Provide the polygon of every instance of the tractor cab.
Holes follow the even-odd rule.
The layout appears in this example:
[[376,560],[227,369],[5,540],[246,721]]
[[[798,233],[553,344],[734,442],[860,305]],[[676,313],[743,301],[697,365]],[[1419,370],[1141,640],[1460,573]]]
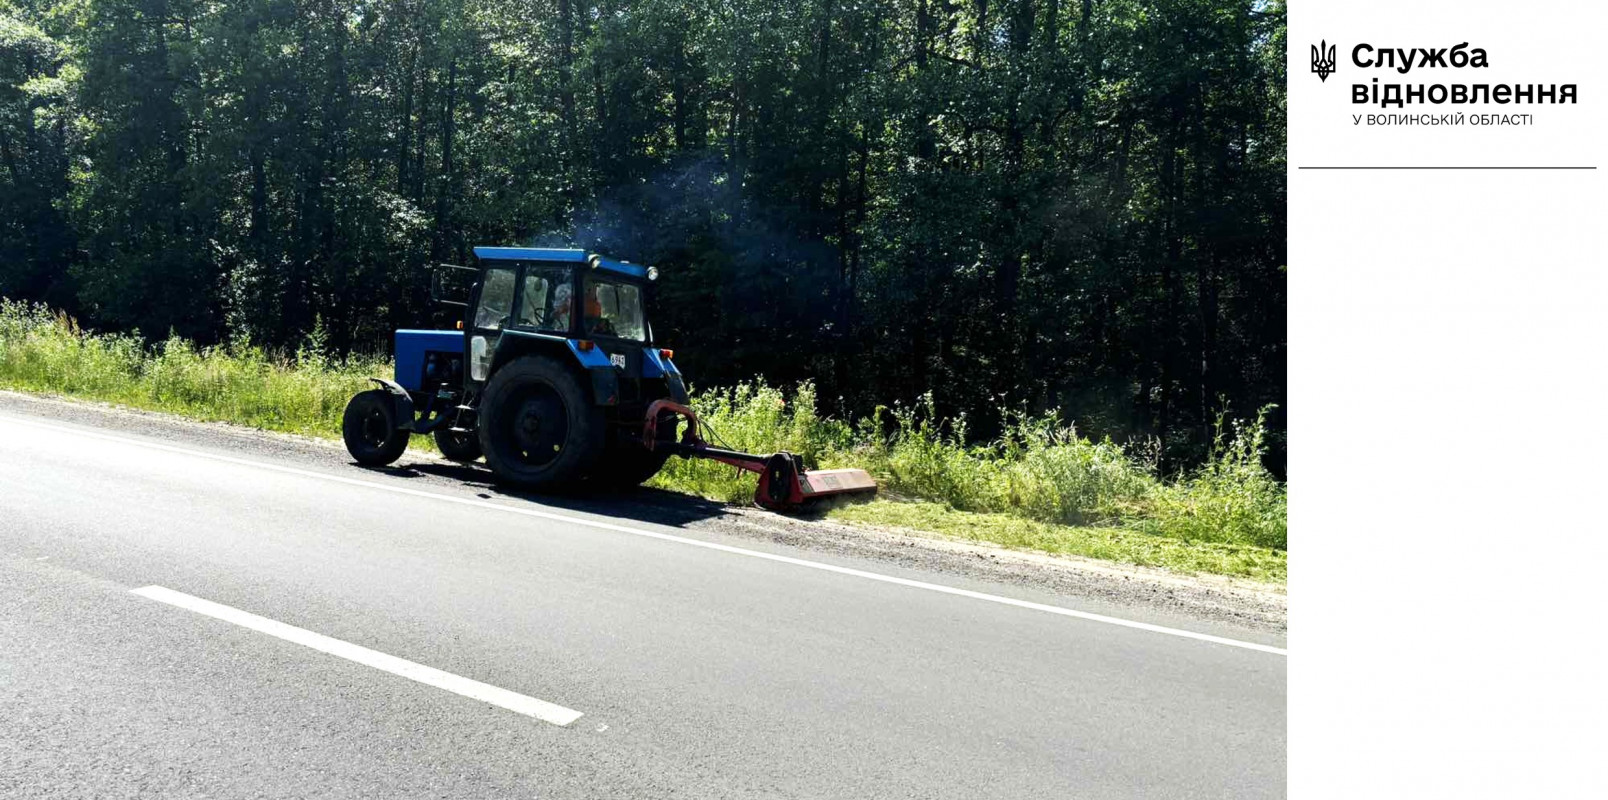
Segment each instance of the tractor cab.
[[576,250],[525,248],[476,247],[478,278],[468,300],[464,321],[465,391],[480,391],[500,365],[531,353],[545,353],[557,358],[567,357],[587,373],[588,382],[597,393],[593,400],[601,405],[645,407],[647,395],[686,399],[685,389],[667,351],[655,347],[646,314],[646,297],[658,270]]
[[[659,271],[576,249],[476,247],[477,267],[441,265],[432,278],[432,297],[464,309],[456,330],[397,330],[395,337],[395,373],[391,379],[372,378],[381,387],[354,396],[343,418],[343,437],[355,460],[368,465],[390,464],[403,454],[411,434],[431,435],[446,458],[467,463],[483,457],[499,480],[526,488],[547,489],[580,483],[636,485],[655,475],[670,455],[711,458],[760,474],[760,504],[777,508],[798,506],[808,497],[875,490],[875,483],[859,469],[806,473],[796,456],[785,453],[760,456],[712,448],[702,440],[681,374],[671,360],[672,351],[657,347],[646,313],[646,299]],[[442,276],[450,273],[474,279],[460,298],[441,297]]]

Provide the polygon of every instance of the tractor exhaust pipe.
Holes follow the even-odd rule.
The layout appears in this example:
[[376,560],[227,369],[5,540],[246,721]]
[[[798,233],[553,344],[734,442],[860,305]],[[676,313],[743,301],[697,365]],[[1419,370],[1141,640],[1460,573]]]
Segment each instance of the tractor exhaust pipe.
[[[763,456],[713,447],[700,436],[697,414],[690,407],[663,398],[651,404],[646,412],[642,442],[650,451],[657,447],[671,447],[676,454],[689,458],[708,458],[760,475],[754,502],[762,507],[777,512],[795,512],[829,497],[849,495],[874,495],[878,485],[864,469],[805,470],[801,457],[785,451]],[[688,426],[678,443],[657,442],[657,428],[662,412],[671,412],[686,419]]]

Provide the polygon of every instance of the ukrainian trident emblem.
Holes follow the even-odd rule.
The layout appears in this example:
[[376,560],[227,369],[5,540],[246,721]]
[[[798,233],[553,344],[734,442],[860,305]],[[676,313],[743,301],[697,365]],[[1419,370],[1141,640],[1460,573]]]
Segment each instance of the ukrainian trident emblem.
[[1336,60],[1336,46],[1327,45],[1326,41],[1320,41],[1319,45],[1311,47],[1311,71],[1319,75],[1321,81],[1325,81],[1329,74],[1335,72]]

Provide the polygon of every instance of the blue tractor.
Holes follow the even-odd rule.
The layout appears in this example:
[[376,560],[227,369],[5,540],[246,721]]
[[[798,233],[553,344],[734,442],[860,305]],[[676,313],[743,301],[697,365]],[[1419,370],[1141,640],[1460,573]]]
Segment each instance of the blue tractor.
[[431,435],[446,458],[467,463],[483,457],[498,481],[526,489],[551,490],[579,485],[634,486],[654,476],[671,455],[714,459],[759,474],[758,503],[772,509],[793,510],[823,496],[875,492],[875,482],[861,470],[807,471],[793,454],[754,455],[713,447],[704,440],[671,350],[657,347],[644,309],[658,270],[574,249],[476,247],[477,268],[443,265],[436,271],[432,294],[437,295],[445,270],[471,273],[474,283],[461,301],[439,299],[465,308],[457,330],[398,330],[395,334],[395,373],[392,379],[372,378],[379,388],[357,394],[343,416],[343,438],[352,457],[361,464],[380,467],[401,457],[412,434]]

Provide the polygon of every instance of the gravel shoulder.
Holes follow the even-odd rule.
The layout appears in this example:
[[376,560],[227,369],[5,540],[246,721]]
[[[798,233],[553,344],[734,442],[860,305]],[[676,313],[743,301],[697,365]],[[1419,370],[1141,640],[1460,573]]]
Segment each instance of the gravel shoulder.
[[[432,454],[410,450],[395,467],[372,472],[408,477],[414,487],[451,491],[472,491],[482,497],[522,498],[583,513],[679,527],[694,535],[726,536],[849,558],[877,560],[916,571],[941,573],[970,581],[1013,585],[1079,599],[1103,609],[1188,617],[1279,634],[1287,630],[1287,597],[1283,588],[1226,577],[1180,575],[1161,570],[1074,557],[1047,555],[943,538],[936,534],[906,529],[787,517],[664,491],[642,490],[621,494],[540,498],[497,489],[484,468],[455,464]],[[339,440],[279,433],[85,401],[0,391],[0,412],[160,439],[176,445],[225,450],[240,457],[289,461],[326,471],[366,472],[352,462]]]

